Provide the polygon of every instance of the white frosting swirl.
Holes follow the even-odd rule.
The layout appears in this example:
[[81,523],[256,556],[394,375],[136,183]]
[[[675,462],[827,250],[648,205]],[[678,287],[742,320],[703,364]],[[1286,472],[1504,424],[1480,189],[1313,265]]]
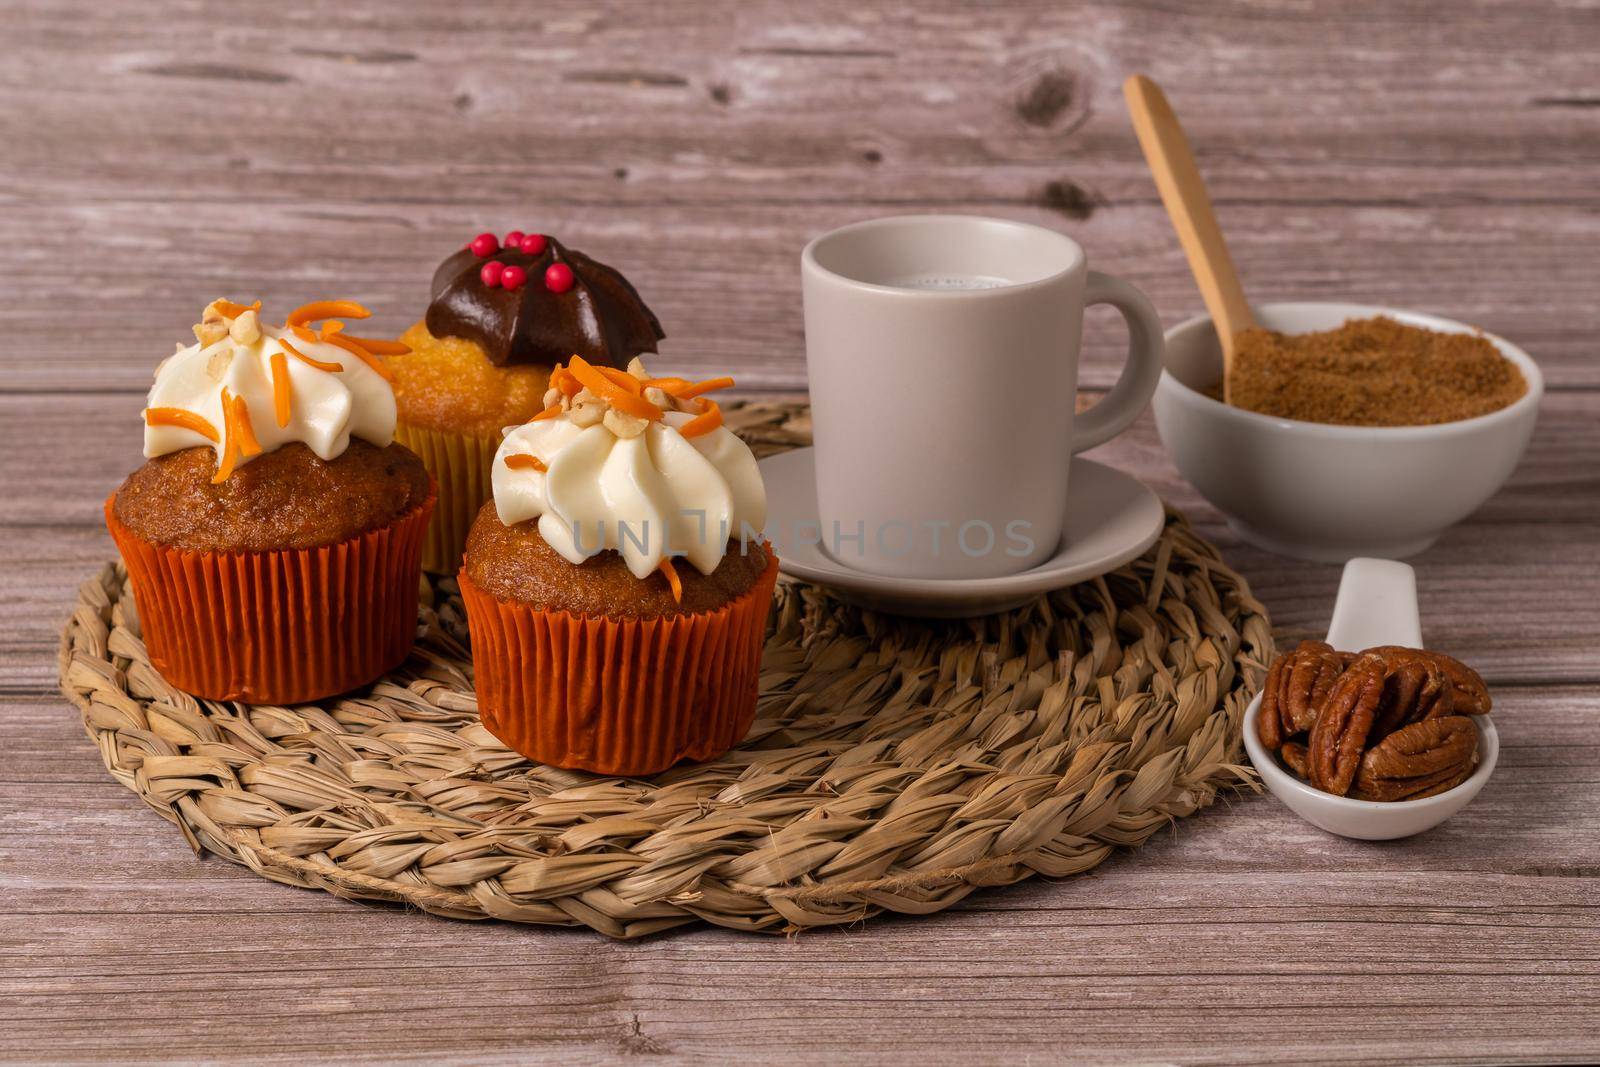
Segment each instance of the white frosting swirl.
[[[603,423],[581,427],[566,413],[508,429],[492,466],[492,483],[496,512],[506,526],[537,518],[539,532],[556,551],[575,565],[605,549],[618,550],[635,576],[643,579],[656,570],[665,557],[683,555],[702,573],[711,574],[722,559],[727,542],[758,536],[766,522],[766,494],[756,461],[746,444],[723,427],[686,439],[678,430],[695,417],[689,412],[668,411],[637,436],[620,437]],[[528,466],[508,467],[507,456],[533,455],[548,468],[542,472]]]
[[[222,465],[226,434],[222,391],[244,399],[252,430],[264,454],[291,442],[301,442],[326,461],[343,454],[353,435],[382,448],[393,442],[397,408],[391,384],[357,355],[331,343],[305,340],[285,330],[261,325],[253,342],[241,343],[228,336],[207,346],[198,343],[178,351],[161,364],[146,401],[149,408],[177,408],[203,418],[219,435],[216,441],[184,425],[145,424],[144,455],[149,458],[196,446],[210,446]],[[278,425],[271,362],[275,353],[283,353],[290,387],[290,414],[285,426]],[[286,352],[280,337],[310,359],[340,366],[338,372],[316,368]],[[236,455],[237,466],[255,457]]]

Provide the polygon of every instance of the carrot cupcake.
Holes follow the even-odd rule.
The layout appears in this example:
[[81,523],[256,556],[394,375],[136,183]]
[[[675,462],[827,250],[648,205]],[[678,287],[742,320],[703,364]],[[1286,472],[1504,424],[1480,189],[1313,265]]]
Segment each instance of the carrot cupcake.
[[754,717],[760,656],[777,572],[777,559],[761,536],[767,501],[756,461],[746,445],[722,426],[720,409],[703,393],[731,384],[731,378],[699,383],[648,376],[636,358],[626,372],[595,366],[580,356],[553,371],[545,409],[526,424],[509,430],[493,459],[491,500],[482,507],[469,533],[460,583],[468,615],[479,709],[487,729],[528,758],[558,766],[625,775],[651,774],[684,759],[704,760],[724,753],[742,738]]
[[524,422],[540,411],[552,366],[574,354],[597,366],[620,368],[641,352],[653,352],[663,335],[658,320],[621,273],[545,235],[511,231],[503,240],[484,232],[441,264],[432,281],[432,300],[424,317],[400,339],[411,353],[393,361],[399,407],[398,439],[416,451],[440,484],[440,499],[424,551],[425,570],[453,574],[459,567],[464,539],[477,511],[490,494],[490,464],[504,427]]
[[303,702],[368,684],[405,658],[415,635],[421,545],[435,497],[430,478],[417,455],[393,441],[397,410],[387,368],[378,352],[387,345],[344,334],[342,318],[366,318],[366,310],[350,302],[320,302],[297,309],[280,329],[260,322],[259,301],[250,308],[219,299],[206,308],[192,344],[161,363],[144,412],[146,461],[105,502],[106,521],[129,570],[150,662],[174,686],[203,698],[268,703]]

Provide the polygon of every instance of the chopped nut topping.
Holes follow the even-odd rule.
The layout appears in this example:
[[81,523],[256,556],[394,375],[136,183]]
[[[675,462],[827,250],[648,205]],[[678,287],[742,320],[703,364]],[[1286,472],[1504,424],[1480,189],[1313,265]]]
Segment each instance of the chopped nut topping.
[[228,323],[220,318],[215,321],[198,323],[193,326],[193,332],[202,347],[208,347],[220,341],[228,336]]
[[253,310],[246,310],[233,319],[228,330],[229,336],[238,344],[252,344],[259,340],[261,335],[257,313]]
[[646,400],[665,410],[679,411],[675,398],[659,387],[651,386],[644,389],[643,394]]
[[219,349],[210,356],[207,363],[207,374],[213,381],[220,381],[226,372],[234,356],[234,351],[231,346]]
[[226,321],[226,317],[223,313],[221,307],[223,300],[217,299],[207,305],[202,314],[201,323],[207,323],[222,322]]
[[608,410],[604,404],[597,401],[592,401],[587,403],[574,403],[570,409],[570,415],[572,423],[581,428],[587,428],[601,423]]
[[620,411],[614,408],[606,408],[603,418],[604,426],[621,439],[629,439],[637,437],[644,433],[649,424],[647,420]]
[[620,438],[634,438],[643,433],[651,421],[659,420],[665,412],[690,413],[695,417],[678,429],[687,436],[699,436],[722,424],[718,406],[700,395],[733,385],[733,379],[725,377],[696,382],[677,377],[651,378],[640,357],[633,357],[623,374],[611,368],[595,368],[575,355],[573,369],[559,364],[552,369],[550,386],[543,395],[544,410],[534,419],[554,418],[564,413],[577,426],[584,429],[602,423]]

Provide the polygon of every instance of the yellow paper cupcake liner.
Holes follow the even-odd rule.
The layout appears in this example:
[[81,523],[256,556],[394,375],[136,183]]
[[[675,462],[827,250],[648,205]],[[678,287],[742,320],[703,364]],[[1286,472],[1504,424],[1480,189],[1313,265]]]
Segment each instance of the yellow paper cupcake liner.
[[424,542],[422,566],[425,571],[437,574],[454,574],[460,568],[467,534],[481,506],[492,495],[491,472],[493,459],[500,442],[500,434],[473,434],[433,430],[400,421],[396,428],[396,440],[416,453],[438,484],[438,501]]

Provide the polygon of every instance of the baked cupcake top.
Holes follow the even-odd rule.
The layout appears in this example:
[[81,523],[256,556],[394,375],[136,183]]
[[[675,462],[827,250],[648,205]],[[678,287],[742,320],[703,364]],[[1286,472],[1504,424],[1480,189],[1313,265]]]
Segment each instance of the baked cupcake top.
[[551,366],[575,354],[594,364],[619,368],[641,352],[653,352],[664,334],[656,317],[622,273],[546,235],[510,231],[503,241],[492,233],[481,234],[443,262],[435,272],[425,325],[434,338],[458,337],[477,342],[490,362],[498,366],[533,364]]
[[339,319],[368,317],[360,305],[338,301],[313,303],[291,312],[282,328],[262,324],[258,308],[219,299],[207,307],[194,331],[198,343],[180,348],[160,365],[144,411],[146,463],[126,478],[114,496],[115,517],[141,539],[179,549],[209,552],[299,549],[337,543],[383,526],[425,502],[431,490],[429,476],[416,455],[392,441],[396,422],[395,400],[381,354],[401,352],[402,345],[347,336]]
[[246,306],[219,299],[208,305],[194,331],[198,342],[179,349],[159,366],[144,409],[144,455],[150,459],[193,447],[209,447],[216,457],[216,483],[257,457],[291,443],[301,443],[322,460],[331,460],[346,451],[353,435],[382,449],[393,440],[396,418],[395,397],[381,356],[404,351],[403,345],[345,335],[342,318],[367,318],[367,309],[348,301],[319,301],[292,311],[281,328],[260,322],[260,302]]
[[636,357],[625,370],[596,366],[575,355],[568,364],[554,369],[544,411],[526,424],[508,429],[491,468],[494,504],[500,523],[509,526],[532,520],[549,546],[574,565],[608,549],[618,552],[635,578],[644,579],[660,568],[673,579],[672,558],[681,555],[703,574],[712,574],[731,545],[758,540],[766,519],[766,495],[756,461],[748,447],[722,425],[721,409],[705,393],[734,384],[727,378],[695,383],[680,378],[652,378]]

